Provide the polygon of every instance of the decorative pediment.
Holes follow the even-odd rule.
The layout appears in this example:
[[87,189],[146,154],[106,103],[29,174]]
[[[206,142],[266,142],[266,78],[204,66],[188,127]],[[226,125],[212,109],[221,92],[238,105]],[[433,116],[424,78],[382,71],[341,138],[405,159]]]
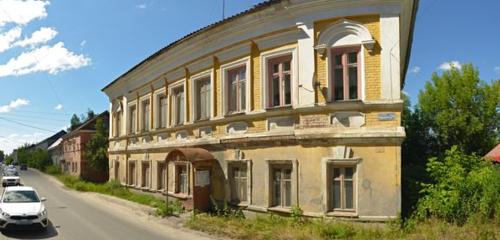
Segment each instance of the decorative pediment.
[[360,44],[370,51],[373,49],[375,42],[372,36],[369,31],[365,26],[358,22],[352,21],[346,19],[342,19],[334,23],[320,34],[317,44],[314,48],[323,55],[325,54],[327,49],[338,46]]

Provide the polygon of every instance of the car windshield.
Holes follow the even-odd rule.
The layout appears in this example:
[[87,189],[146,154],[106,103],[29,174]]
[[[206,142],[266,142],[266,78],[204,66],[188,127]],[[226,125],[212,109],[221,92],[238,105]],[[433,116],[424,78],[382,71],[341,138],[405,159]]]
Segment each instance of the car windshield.
[[3,174],[6,176],[19,176],[19,173],[15,171],[8,171]]
[[5,203],[23,203],[40,202],[40,201],[35,191],[29,190],[26,190],[22,191],[9,191],[5,192],[3,199],[4,204]]

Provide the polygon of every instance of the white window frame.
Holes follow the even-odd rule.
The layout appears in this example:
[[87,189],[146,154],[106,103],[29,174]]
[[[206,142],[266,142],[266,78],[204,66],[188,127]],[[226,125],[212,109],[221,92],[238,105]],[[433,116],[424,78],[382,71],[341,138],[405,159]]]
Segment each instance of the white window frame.
[[[250,57],[246,57],[226,64],[221,65],[220,69],[221,73],[222,95],[221,93],[222,99],[222,105],[223,115],[228,115],[242,113],[246,113],[250,112],[251,100],[250,96],[252,83],[251,74],[251,70],[252,72],[250,61]],[[229,108],[227,100],[228,95],[227,82],[229,80],[228,76],[228,72],[233,69],[245,66],[246,70],[245,78],[246,76],[245,91],[245,95],[246,93],[245,99],[246,103],[245,107],[245,111],[238,112],[234,113],[228,113],[228,108]]]
[[154,121],[154,128],[157,129],[162,129],[160,120],[161,106],[160,97],[165,97],[167,101],[166,112],[165,119],[166,123],[164,128],[166,128],[168,125],[169,105],[169,98],[165,89],[166,88],[163,88],[160,90],[155,91],[153,101],[155,102],[154,107],[155,105],[155,111],[153,111],[154,118],[153,123]]
[[[152,128],[151,123],[151,119],[152,103],[150,100],[151,96],[149,93],[148,95],[142,96],[139,100],[140,105],[140,109],[139,114],[140,114],[139,118],[140,122],[139,124],[140,128],[139,131],[142,132],[147,132],[151,130]],[[144,122],[145,118],[144,111],[145,110],[144,107],[145,103],[148,103],[149,105],[149,109],[148,118],[149,122],[148,125],[148,129],[145,129]]]
[[298,104],[298,76],[299,72],[298,67],[298,52],[296,47],[284,48],[286,49],[273,50],[261,53],[261,99],[262,109],[282,108],[284,106],[270,107],[268,105],[269,102],[268,97],[268,82],[270,81],[268,71],[269,71],[268,66],[269,61],[273,59],[285,56],[290,55],[292,56],[291,69],[292,78],[291,79],[291,105],[294,109]]
[[[169,102],[169,106],[167,106],[171,109],[170,113],[172,114],[166,114],[169,116],[168,119],[167,125],[170,127],[179,126],[187,124],[187,118],[188,114],[186,110],[187,108],[187,104],[186,93],[187,91],[185,81],[186,83],[186,79],[182,79],[174,83],[169,85],[168,88]],[[179,88],[180,87],[184,88],[183,89],[184,99],[184,122],[181,124],[178,123],[174,125],[172,123],[176,117],[176,113],[175,109],[176,105],[175,105],[173,97],[174,97],[174,93],[173,95],[175,89]]]
[[227,163],[226,168],[227,166],[226,173],[227,177],[230,191],[227,191],[226,195],[226,199],[227,203],[232,201],[231,183],[231,179],[230,179],[232,172],[231,174],[232,169],[231,168],[236,165],[244,165],[246,166],[247,180],[247,197],[246,201],[242,202],[239,203],[238,206],[248,206],[252,204],[252,160],[250,159],[243,159],[239,160],[226,160]]
[[[132,102],[134,103],[129,103],[127,107],[127,120],[126,118],[127,126],[127,134],[136,134],[138,129],[137,117],[138,111],[136,101]],[[132,120],[131,122],[132,115],[131,117],[132,112],[131,109],[134,108],[135,108],[135,115],[136,113],[135,122],[135,130],[136,131],[132,132]]]
[[[323,194],[323,199],[324,213],[328,215],[339,216],[357,216],[359,203],[358,205],[359,197],[358,198],[359,181],[359,174],[362,169],[362,158],[341,158],[327,157],[322,159],[322,187],[326,194]],[[340,167],[338,168],[347,167],[354,167],[355,171],[353,175],[353,199],[354,209],[334,209],[330,206],[331,200],[330,198],[331,196],[330,186],[331,182],[330,169],[334,167]]]
[[[267,204],[267,210],[273,210],[275,209],[279,211],[284,210],[288,210],[294,205],[298,205],[298,194],[299,190],[298,189],[299,184],[298,182],[299,178],[298,159],[265,159],[266,163],[265,186],[265,191],[268,195]],[[289,207],[281,206],[273,206],[274,198],[273,200],[272,189],[272,170],[274,165],[288,165],[292,166],[291,187],[291,203]]]
[[214,90],[215,92],[214,83],[214,74],[212,69],[207,70],[194,75],[191,78],[191,94],[192,98],[190,111],[191,116],[193,116],[193,121],[197,121],[201,119],[196,119],[198,113],[197,112],[197,105],[196,105],[198,101],[198,87],[197,85],[198,81],[207,80],[205,79],[209,78],[210,84],[210,108],[209,119],[213,119],[214,117]]

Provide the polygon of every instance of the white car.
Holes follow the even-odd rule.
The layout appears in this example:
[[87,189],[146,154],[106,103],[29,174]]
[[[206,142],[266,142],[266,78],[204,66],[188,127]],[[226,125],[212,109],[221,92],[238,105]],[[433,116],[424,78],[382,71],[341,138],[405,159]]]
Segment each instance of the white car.
[[2,178],[2,185],[3,187],[12,186],[18,186],[21,184],[19,174],[16,172],[8,171],[6,172],[5,172],[3,177]]
[[43,202],[47,200],[44,198],[39,198],[36,190],[31,187],[23,186],[17,186],[15,187],[7,187],[3,192],[0,202],[0,229],[4,230],[9,229],[24,228],[45,230],[48,225],[48,216],[46,208]]

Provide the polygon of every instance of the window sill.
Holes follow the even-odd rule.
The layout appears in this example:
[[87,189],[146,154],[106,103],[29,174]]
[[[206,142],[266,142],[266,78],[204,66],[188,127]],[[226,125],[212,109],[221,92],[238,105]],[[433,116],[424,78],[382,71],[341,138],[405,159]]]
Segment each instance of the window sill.
[[200,119],[194,120],[194,123],[205,122],[210,121],[210,118],[204,118]]
[[335,211],[327,212],[326,214],[327,216],[342,217],[358,217],[357,212],[356,214],[355,210],[333,210]]
[[338,103],[336,104],[349,103],[360,103],[364,102],[360,99],[349,99],[347,100],[334,100],[328,101],[328,104],[333,104]]
[[233,112],[227,113],[223,116],[225,117],[229,117],[234,116],[243,115],[247,112],[243,111],[239,111],[241,112]]
[[268,210],[269,211],[284,213],[291,213],[291,208],[289,207],[275,206],[277,207],[269,207]]
[[186,200],[192,198],[192,196],[190,195],[185,194],[181,193],[178,193],[168,192],[167,195],[173,197],[178,198],[184,200]]
[[249,204],[246,202],[229,202],[230,205],[238,207],[246,207],[244,208],[248,207]]
[[267,106],[266,111],[274,111],[285,110],[292,109],[292,105],[291,104],[290,105],[280,106],[268,107]]

